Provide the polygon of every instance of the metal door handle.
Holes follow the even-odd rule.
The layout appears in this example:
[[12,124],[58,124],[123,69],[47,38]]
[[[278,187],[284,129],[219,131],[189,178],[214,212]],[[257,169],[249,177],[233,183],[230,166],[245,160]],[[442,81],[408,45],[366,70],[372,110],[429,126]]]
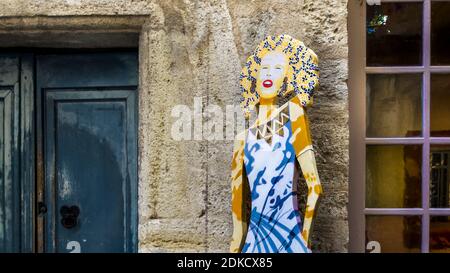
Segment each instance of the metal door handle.
[[68,229],[74,228],[78,223],[78,217],[80,213],[80,210],[78,206],[72,206],[70,207],[66,206],[62,206],[60,210],[60,213],[62,217],[61,222],[62,226]]

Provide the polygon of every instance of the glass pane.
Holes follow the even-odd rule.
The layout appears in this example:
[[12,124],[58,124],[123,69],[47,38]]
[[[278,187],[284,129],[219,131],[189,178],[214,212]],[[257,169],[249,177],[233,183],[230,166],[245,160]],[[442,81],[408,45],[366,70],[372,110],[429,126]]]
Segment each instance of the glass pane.
[[366,247],[370,242],[374,242],[369,245],[379,245],[381,253],[398,253],[421,252],[421,216],[366,216]]
[[442,145],[437,146],[431,146],[430,165],[431,163],[430,186],[430,206],[433,208],[450,208],[450,199],[449,172],[450,146]]
[[432,65],[450,65],[450,51],[448,50],[450,47],[450,2],[432,2],[432,16],[431,39],[431,61]]
[[419,145],[368,145],[366,149],[366,208],[417,208],[421,207],[421,169],[422,147]]
[[431,78],[431,135],[435,137],[450,137],[450,74],[433,74]]
[[366,99],[367,101],[366,111],[367,137],[408,137],[421,136],[422,118],[422,74],[404,74],[392,75],[367,75]]
[[430,229],[430,252],[435,252],[450,253],[450,216],[435,216],[431,218]]
[[422,65],[422,3],[383,3],[380,5],[367,5],[367,12],[366,21],[367,31],[366,35],[367,39],[367,66],[401,66]]

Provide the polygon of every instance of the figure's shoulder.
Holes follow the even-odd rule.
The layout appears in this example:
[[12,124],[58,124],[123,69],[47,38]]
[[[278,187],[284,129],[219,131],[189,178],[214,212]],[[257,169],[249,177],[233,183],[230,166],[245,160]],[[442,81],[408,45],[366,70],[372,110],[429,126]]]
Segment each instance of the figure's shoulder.
[[[305,114],[305,108],[303,107],[299,97],[295,96],[277,108],[265,122],[261,123],[259,123],[257,119],[249,128],[251,130],[256,128],[269,122],[280,118],[280,116],[285,115],[289,116],[289,119],[293,121],[298,119],[301,116]],[[247,132],[246,130],[242,132],[244,139]]]
[[300,115],[304,114],[305,113],[305,109],[302,105],[300,98],[297,96],[293,96],[291,99],[281,106],[280,105],[278,113],[285,112],[283,113],[288,113],[291,119],[295,119]]
[[295,96],[288,102],[289,106],[289,114],[291,121],[294,121],[305,114],[305,110],[301,103],[299,98],[297,97],[299,96]]

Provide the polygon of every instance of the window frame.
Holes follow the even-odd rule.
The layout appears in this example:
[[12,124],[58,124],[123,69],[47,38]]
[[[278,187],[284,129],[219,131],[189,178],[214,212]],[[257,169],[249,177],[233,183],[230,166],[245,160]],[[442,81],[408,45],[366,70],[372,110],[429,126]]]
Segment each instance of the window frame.
[[[430,216],[450,216],[450,208],[430,208],[430,175],[431,169],[429,160],[431,145],[450,145],[450,137],[430,137],[430,108],[431,74],[450,74],[450,66],[431,66],[431,2],[450,2],[450,0],[380,0],[381,3],[423,3],[422,66],[398,66],[366,67],[366,0],[349,0],[348,6],[349,12],[348,22],[349,40],[349,127],[350,131],[349,146],[349,203],[348,207],[349,221],[349,252],[365,252],[365,215],[392,215],[399,216],[416,215],[421,217],[421,252],[429,253],[430,225]],[[402,144],[406,145],[417,144],[422,146],[422,183],[421,188],[422,208],[365,208],[365,195],[366,145],[395,145]],[[403,74],[401,73],[416,74],[422,74],[422,137],[366,138],[366,75],[373,74]]]

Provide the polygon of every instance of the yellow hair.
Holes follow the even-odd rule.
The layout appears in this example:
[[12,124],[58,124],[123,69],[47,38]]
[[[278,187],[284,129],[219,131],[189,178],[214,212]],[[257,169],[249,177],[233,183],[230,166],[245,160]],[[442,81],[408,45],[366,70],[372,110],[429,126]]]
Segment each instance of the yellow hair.
[[278,36],[268,36],[257,46],[252,55],[248,58],[240,76],[241,93],[242,95],[241,102],[241,106],[247,119],[251,112],[259,102],[259,96],[256,90],[256,84],[257,74],[261,64],[261,59],[268,53],[274,51],[280,52],[286,54],[289,60],[289,64],[287,69],[285,82],[277,95],[281,97],[285,97],[294,92],[300,100],[301,104],[305,107],[311,106],[313,102],[313,97],[314,91],[318,85],[319,81],[318,57],[312,50],[307,47],[300,41],[295,39],[288,35],[282,35]]

